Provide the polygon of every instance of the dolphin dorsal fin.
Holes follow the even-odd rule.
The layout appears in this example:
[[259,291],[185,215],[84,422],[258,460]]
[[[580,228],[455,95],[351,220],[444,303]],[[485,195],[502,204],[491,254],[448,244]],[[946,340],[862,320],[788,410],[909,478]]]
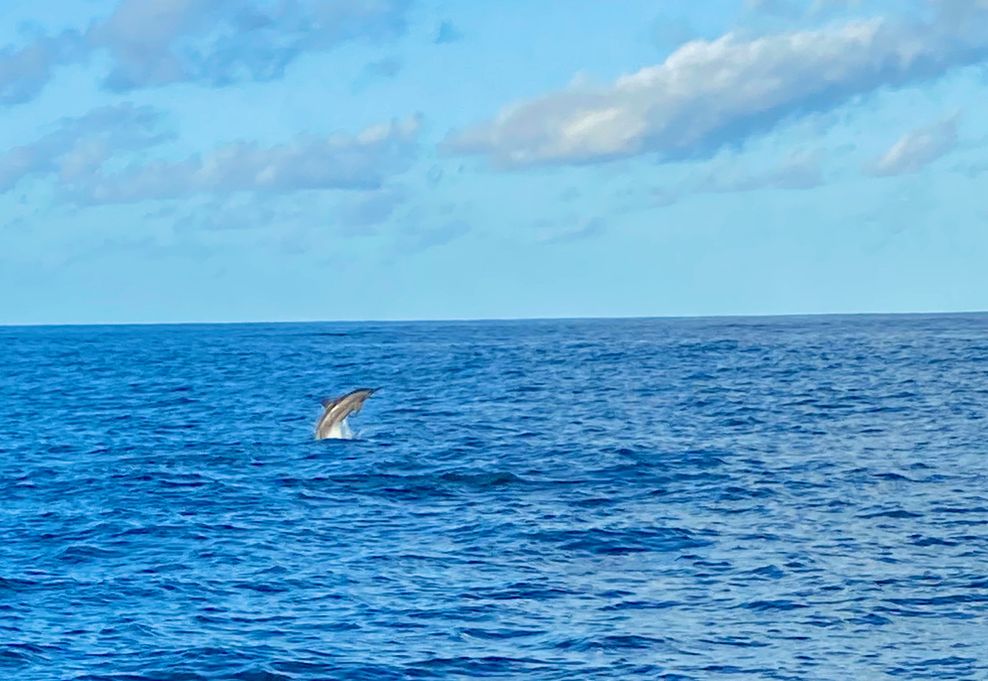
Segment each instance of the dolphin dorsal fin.
[[327,397],[320,400],[323,407],[328,409],[337,403],[342,398],[336,397]]

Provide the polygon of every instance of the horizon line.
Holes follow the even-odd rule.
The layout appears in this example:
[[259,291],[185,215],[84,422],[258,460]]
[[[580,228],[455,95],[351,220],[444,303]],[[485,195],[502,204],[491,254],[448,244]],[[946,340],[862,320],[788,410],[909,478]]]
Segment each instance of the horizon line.
[[741,319],[771,319],[817,317],[861,317],[956,316],[988,314],[988,310],[967,310],[941,311],[905,311],[887,312],[875,311],[841,312],[797,312],[746,314],[637,315],[587,316],[470,317],[350,319],[221,320],[217,321],[141,321],[119,322],[54,322],[16,323],[0,322],[0,329],[27,328],[99,327],[137,326],[141,327],[164,326],[275,325],[308,324],[403,324],[458,323],[568,321],[611,321],[666,320]]

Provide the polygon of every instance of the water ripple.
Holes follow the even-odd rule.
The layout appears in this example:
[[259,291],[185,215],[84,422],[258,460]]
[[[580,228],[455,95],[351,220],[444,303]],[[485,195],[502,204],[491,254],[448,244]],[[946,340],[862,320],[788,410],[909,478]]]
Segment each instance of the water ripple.
[[[536,679],[986,679],[988,668],[983,632],[988,630],[988,388],[988,316],[970,316],[280,325],[0,329],[0,402],[0,670],[4,678],[136,681],[515,678]],[[315,443],[310,434],[321,396],[364,383],[384,386],[355,420],[357,440]]]

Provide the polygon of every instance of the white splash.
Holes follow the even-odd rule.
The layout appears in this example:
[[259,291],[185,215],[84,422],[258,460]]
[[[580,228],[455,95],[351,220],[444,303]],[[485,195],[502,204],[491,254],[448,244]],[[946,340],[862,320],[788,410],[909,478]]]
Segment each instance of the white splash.
[[348,422],[348,418],[345,418],[339,422],[332,425],[325,439],[346,439],[348,440],[353,438],[353,432]]

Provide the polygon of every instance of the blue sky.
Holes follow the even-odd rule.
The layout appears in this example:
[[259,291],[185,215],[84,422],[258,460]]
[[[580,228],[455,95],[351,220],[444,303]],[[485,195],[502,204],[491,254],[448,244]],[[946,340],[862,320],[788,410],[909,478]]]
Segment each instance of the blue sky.
[[664,2],[343,0],[64,0],[0,6],[0,323],[53,323],[691,315],[988,310],[988,201],[988,0],[668,0]]

